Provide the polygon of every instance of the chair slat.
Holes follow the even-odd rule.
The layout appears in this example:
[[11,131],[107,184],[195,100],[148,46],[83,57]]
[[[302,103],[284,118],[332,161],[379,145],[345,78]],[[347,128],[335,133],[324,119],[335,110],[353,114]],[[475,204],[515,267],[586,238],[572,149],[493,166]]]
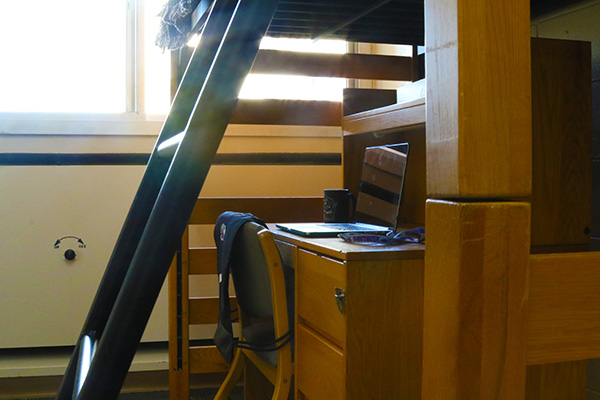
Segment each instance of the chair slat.
[[[218,322],[219,308],[219,297],[197,297],[189,299],[189,321],[190,325],[215,324]],[[231,309],[233,310],[237,308],[237,302],[234,296],[230,296]],[[237,312],[232,314],[233,318],[237,318]]]
[[216,346],[197,346],[189,348],[189,365],[190,373],[195,374],[206,373],[225,372],[229,370],[229,365],[220,354]]
[[217,273],[217,251],[216,247],[205,247],[201,248],[189,248],[189,274],[196,275],[209,275]]

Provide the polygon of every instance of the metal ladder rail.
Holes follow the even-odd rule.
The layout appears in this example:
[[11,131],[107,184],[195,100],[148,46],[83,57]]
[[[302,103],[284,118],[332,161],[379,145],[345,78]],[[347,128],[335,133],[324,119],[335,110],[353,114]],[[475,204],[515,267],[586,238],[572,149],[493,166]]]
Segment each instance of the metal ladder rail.
[[91,307],[64,377],[57,399],[74,399],[73,391],[81,388],[82,383],[75,380],[86,379],[81,374],[80,357],[91,361],[91,356],[80,350],[81,343],[92,332],[98,332],[92,336],[99,337],[104,329],[122,285],[163,182],[172,161],[158,154],[159,147],[185,128],[211,65],[237,4],[235,0],[221,1],[214,6],[202,32],[203,40],[195,49],[185,74],[175,96],[172,106],[159,135],[145,172],[122,229]]
[[[237,101],[237,95],[258,51],[259,42],[266,31],[278,0],[217,0],[205,27],[200,45],[193,55],[167,120],[164,125],[100,286],[56,399],[108,400],[117,398],[179,242]],[[158,150],[161,144],[182,132],[181,139],[170,160]],[[218,37],[219,22],[223,21],[219,15],[229,15],[230,19],[219,40],[203,40]],[[75,390],[77,371],[90,367]],[[78,366],[79,358],[91,358],[90,366]],[[82,346],[82,341],[89,341],[94,335],[100,339],[89,345]],[[206,77],[200,90],[196,82],[203,73]],[[184,129],[180,130],[182,122],[186,122]]]

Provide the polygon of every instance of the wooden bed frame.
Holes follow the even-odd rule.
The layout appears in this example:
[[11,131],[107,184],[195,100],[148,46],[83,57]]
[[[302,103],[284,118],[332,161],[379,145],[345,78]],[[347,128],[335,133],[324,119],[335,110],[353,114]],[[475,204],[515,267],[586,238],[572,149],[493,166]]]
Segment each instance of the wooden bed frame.
[[400,217],[427,225],[427,248],[425,258],[422,399],[585,399],[585,359],[600,357],[600,253],[588,252],[590,214],[590,138],[591,128],[590,45],[581,42],[541,41],[532,45],[530,38],[530,13],[528,1],[510,0],[502,2],[466,0],[425,1],[427,101],[420,100],[350,116],[344,120],[344,184],[353,191],[356,184],[356,154],[369,143],[406,137],[418,154],[414,182],[407,182],[407,192],[412,193]]

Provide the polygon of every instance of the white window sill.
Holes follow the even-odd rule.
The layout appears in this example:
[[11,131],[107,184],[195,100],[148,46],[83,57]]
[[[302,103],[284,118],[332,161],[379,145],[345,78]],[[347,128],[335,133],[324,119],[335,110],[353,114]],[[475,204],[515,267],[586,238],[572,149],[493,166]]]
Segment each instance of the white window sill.
[[158,135],[163,124],[162,118],[150,116],[144,117],[136,113],[108,114],[72,114],[50,113],[0,113],[0,134],[63,135]]

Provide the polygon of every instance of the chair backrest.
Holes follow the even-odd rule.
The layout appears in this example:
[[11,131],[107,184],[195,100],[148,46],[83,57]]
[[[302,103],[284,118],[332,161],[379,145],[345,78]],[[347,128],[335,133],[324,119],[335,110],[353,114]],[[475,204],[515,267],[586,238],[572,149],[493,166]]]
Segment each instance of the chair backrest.
[[252,222],[247,222],[238,233],[235,242],[235,248],[232,253],[230,261],[231,269],[231,274],[239,307],[243,310],[245,316],[256,318],[264,318],[273,317],[272,301],[270,280],[268,268],[265,256],[257,234],[265,228],[259,224]]
[[[238,305],[246,317],[257,318],[274,318],[274,308],[273,301],[278,301],[286,300],[289,327],[293,326],[294,306],[294,273],[291,268],[283,266],[275,243],[269,232],[262,225],[252,222],[248,222],[240,230],[235,242],[236,246],[231,263],[231,273],[235,289]],[[278,293],[285,294],[281,299],[274,298],[272,284],[274,277],[270,275],[278,272],[269,269],[269,262],[276,262],[281,266],[285,287],[276,288]],[[266,252],[270,252],[270,257],[266,257]],[[262,231],[266,232],[259,236]]]

